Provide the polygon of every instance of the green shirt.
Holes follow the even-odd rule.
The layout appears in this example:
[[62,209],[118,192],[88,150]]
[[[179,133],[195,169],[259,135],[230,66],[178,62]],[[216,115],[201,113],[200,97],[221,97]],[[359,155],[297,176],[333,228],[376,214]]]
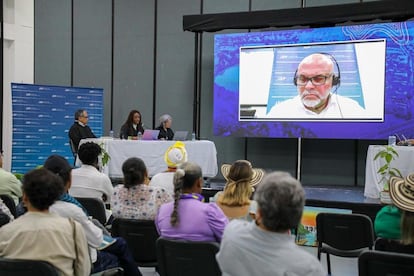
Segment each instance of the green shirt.
[[401,218],[401,211],[396,207],[391,205],[387,205],[382,208],[377,214],[375,219],[374,226],[376,236],[379,237],[391,239],[397,239],[397,240],[401,239],[401,230],[400,226]]

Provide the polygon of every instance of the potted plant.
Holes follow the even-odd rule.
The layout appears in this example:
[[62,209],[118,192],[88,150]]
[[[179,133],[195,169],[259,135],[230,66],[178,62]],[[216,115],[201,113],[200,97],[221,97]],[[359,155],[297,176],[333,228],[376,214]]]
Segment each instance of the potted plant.
[[374,160],[381,159],[386,163],[378,169],[377,173],[381,175],[381,178],[378,184],[382,185],[382,190],[380,193],[380,198],[381,202],[385,203],[390,204],[391,202],[389,195],[389,181],[391,177],[395,176],[403,178],[399,169],[391,166],[392,161],[398,158],[399,156],[397,152],[394,147],[389,145],[385,145],[382,150],[375,155]]

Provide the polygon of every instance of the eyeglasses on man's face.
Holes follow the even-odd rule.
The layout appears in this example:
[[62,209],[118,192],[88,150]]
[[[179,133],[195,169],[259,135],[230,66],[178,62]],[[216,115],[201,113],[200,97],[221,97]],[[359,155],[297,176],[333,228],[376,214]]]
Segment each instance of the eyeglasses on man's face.
[[308,77],[301,75],[295,77],[296,81],[296,84],[299,86],[303,86],[307,85],[307,84],[310,80],[312,84],[316,86],[324,85],[327,82],[325,81],[333,75],[331,74],[327,75],[317,75],[312,77]]

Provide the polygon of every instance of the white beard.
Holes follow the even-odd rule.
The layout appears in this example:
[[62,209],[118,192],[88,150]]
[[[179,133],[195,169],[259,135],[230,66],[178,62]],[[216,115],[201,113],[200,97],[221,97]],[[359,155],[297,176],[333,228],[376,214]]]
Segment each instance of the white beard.
[[321,103],[321,100],[320,99],[310,100],[302,98],[302,102],[305,106],[310,108],[314,108]]
[[304,92],[301,96],[301,100],[303,104],[304,105],[309,108],[316,108],[320,105],[329,97],[329,93],[323,98],[309,99],[304,96],[309,95],[318,95],[315,93],[310,92],[312,91],[304,91]]

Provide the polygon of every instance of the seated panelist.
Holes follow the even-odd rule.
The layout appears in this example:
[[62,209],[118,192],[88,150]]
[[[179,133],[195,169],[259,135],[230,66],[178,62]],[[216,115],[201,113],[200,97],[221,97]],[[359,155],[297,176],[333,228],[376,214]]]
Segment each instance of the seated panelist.
[[173,140],[174,136],[174,133],[172,129],[171,130],[172,121],[172,117],[168,114],[163,114],[159,119],[160,125],[156,128],[154,129],[159,130],[160,130],[158,137],[159,140]]
[[135,138],[133,137],[137,137],[139,132],[144,133],[144,129],[142,121],[142,117],[141,113],[137,110],[131,110],[125,122],[122,126],[120,132],[120,138],[123,139],[127,139],[130,137]]
[[73,143],[76,150],[77,151],[79,144],[82,139],[89,138],[96,138],[96,136],[95,135],[87,124],[89,119],[87,111],[84,109],[80,109],[75,112],[74,117],[75,121],[69,130],[69,131],[68,135],[71,140]]

